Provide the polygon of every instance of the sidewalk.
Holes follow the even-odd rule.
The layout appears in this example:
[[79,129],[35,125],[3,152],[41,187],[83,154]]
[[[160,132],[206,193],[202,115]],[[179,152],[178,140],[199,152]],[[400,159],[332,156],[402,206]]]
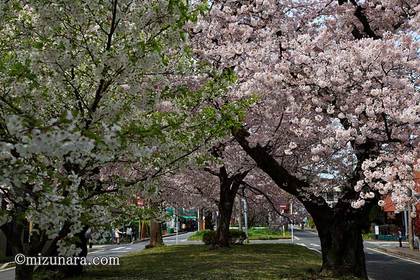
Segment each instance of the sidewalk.
[[414,260],[419,261],[420,261],[420,251],[417,249],[411,250],[407,247],[396,247],[392,248],[381,248],[379,249],[387,253],[396,255]]

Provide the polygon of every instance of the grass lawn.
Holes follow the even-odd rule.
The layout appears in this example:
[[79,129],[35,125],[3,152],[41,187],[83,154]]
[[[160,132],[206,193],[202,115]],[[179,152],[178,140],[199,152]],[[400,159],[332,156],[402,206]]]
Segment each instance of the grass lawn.
[[265,240],[286,239],[290,239],[291,237],[290,232],[287,231],[283,233],[282,231],[277,231],[271,230],[267,228],[251,228],[248,232],[248,236],[250,240]]
[[[261,227],[257,228],[253,228],[249,229],[248,234],[249,240],[265,240],[286,239],[290,239],[291,237],[290,232],[287,231],[283,233],[282,231],[277,231],[271,230],[267,228]],[[201,241],[203,236],[203,234],[207,231],[199,231],[197,232],[196,232],[187,239],[190,240],[197,240]]]
[[187,238],[189,239],[187,240],[194,241],[202,241],[203,236],[205,232],[209,231],[210,230],[201,230],[203,231],[198,231],[193,234]]
[[300,246],[288,244],[249,244],[245,245],[239,245],[224,249],[212,249],[204,245],[187,245],[167,246],[145,250],[138,253],[125,256],[120,259],[120,266],[105,266],[89,267],[83,276],[71,280],[87,280],[98,279],[113,280],[119,279],[164,280],[168,279],[197,280],[217,280],[224,279],[228,280],[239,279],[243,280],[282,279],[338,279],[336,278],[323,278],[317,274],[321,263],[320,256],[314,252]]

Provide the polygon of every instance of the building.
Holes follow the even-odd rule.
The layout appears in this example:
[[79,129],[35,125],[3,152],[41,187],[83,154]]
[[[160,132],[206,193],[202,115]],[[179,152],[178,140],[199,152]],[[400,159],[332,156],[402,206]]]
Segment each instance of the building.
[[[392,201],[390,196],[388,195],[385,199],[384,212],[386,213],[386,217],[388,222],[392,222],[406,231],[405,228],[404,213],[395,213],[395,207]],[[417,236],[420,236],[420,203],[416,203],[416,216],[413,220],[414,231]],[[416,189],[415,189],[417,193],[420,193],[420,171],[416,171],[415,174]]]

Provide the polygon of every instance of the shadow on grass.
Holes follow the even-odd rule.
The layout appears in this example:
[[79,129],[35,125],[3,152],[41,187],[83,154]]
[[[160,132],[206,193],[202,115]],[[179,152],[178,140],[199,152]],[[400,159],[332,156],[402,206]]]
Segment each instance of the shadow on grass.
[[242,279],[247,280],[270,279],[320,279],[318,273],[321,263],[319,255],[303,247],[289,244],[248,244],[229,248],[211,249],[204,245],[187,245],[159,247],[126,256],[120,259],[121,266],[106,266],[89,267],[83,276],[71,279],[76,280],[104,279],[108,280],[121,279],[163,280],[167,279],[200,280],[217,280]]

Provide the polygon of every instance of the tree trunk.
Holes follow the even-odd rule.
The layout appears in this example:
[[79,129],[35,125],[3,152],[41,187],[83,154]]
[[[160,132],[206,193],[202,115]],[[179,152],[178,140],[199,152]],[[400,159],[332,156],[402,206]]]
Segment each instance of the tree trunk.
[[220,200],[219,205],[219,213],[218,226],[216,234],[216,245],[220,247],[229,247],[229,229],[233,206],[233,201],[227,197],[225,201]]
[[412,213],[412,206],[410,205],[409,204],[407,213],[408,219],[408,244],[410,249],[413,250],[414,250],[414,237],[413,218],[411,217]]
[[322,272],[328,274],[335,276],[349,275],[365,279],[368,279],[365,264],[365,256],[363,248],[362,228],[358,219],[360,217],[342,213],[329,219],[314,217],[314,221],[316,225],[321,243],[322,253]]
[[[83,257],[84,259],[87,255],[88,251],[88,240],[86,237],[86,232],[88,228],[89,227],[85,227],[83,230],[76,235],[78,238],[77,242],[75,243],[76,247],[80,248],[82,250],[81,251],[78,255],[78,257]],[[79,260],[76,265],[72,266],[62,266],[63,270],[62,270],[66,277],[73,277],[82,274],[83,270],[83,265],[82,265]]]
[[15,272],[15,279],[18,280],[32,280],[33,278],[33,270],[34,266],[22,265],[16,265]]
[[[332,210],[321,196],[316,196],[312,193],[305,193],[304,189],[310,189],[311,186],[306,181],[302,180],[290,173],[271,155],[267,148],[258,144],[252,147],[246,138],[250,135],[245,129],[233,130],[233,134],[238,142],[247,153],[250,156],[254,159],[258,167],[266,173],[280,188],[299,199],[313,218],[316,225],[321,242],[323,263],[322,267],[322,271],[331,273],[342,276],[354,276],[367,279],[365,260],[361,230],[368,221],[369,213],[370,208],[366,206],[361,209],[357,210],[351,207],[350,202],[358,197],[358,193],[351,188],[344,192],[342,199],[341,198]],[[350,183],[352,186],[359,180],[358,173],[354,172],[355,176]],[[362,163],[363,161],[359,154],[358,158]],[[373,201],[369,204],[374,205],[376,201]]]
[[147,247],[150,248],[164,245],[162,237],[161,225],[158,221],[152,220],[151,223],[151,232],[150,241]]
[[215,227],[213,220],[213,212],[210,210],[205,210],[204,224],[204,229],[213,230],[214,230],[214,225]]

